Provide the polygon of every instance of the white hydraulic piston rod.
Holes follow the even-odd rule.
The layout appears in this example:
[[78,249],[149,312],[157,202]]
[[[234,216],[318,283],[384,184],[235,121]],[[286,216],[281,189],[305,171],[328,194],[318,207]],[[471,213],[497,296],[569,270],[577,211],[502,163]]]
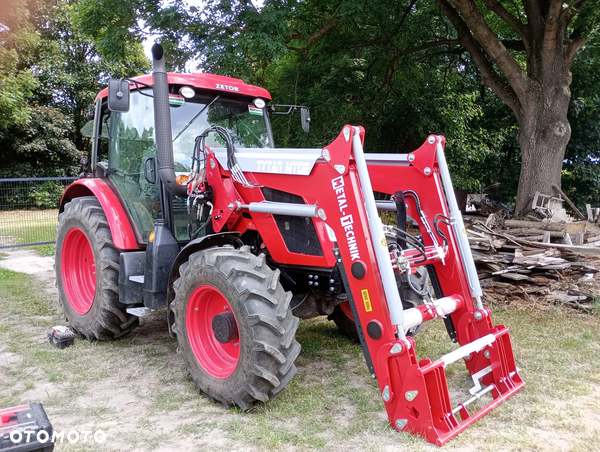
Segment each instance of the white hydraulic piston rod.
[[390,258],[382,223],[378,213],[360,136],[360,129],[354,126],[354,133],[352,145],[356,165],[360,179],[364,198],[371,238],[373,245],[387,303],[392,323],[398,327],[398,333],[399,339],[405,339],[404,329],[402,325],[404,322],[404,314],[401,299],[398,290],[395,277]]
[[436,147],[436,155],[440,171],[442,182],[450,210],[450,215],[452,226],[461,258],[466,274],[472,297],[476,300],[477,309],[483,309],[481,298],[482,296],[482,291],[472,255],[470,246],[466,235],[466,231],[461,213],[457,203],[449,171],[441,141],[441,137],[435,137],[437,142]]
[[236,202],[229,205],[230,210],[236,210],[245,209],[255,213],[264,213],[276,215],[283,215],[303,217],[310,217],[315,218],[319,215],[317,213],[318,205],[308,205],[291,203],[269,202],[252,202],[249,204],[243,204]]

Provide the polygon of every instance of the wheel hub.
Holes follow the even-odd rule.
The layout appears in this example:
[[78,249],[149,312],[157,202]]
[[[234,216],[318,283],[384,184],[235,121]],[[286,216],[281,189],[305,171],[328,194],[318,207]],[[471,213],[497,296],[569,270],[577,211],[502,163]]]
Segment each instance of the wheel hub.
[[238,339],[238,330],[236,320],[234,315],[230,310],[214,316],[212,323],[212,327],[214,335],[218,342],[222,344],[225,344]]
[[186,309],[186,325],[188,338],[192,350],[200,366],[212,377],[223,379],[229,377],[235,370],[239,361],[241,344],[239,338],[239,333],[235,316],[229,303],[224,295],[215,287],[208,285],[198,286],[191,294]]

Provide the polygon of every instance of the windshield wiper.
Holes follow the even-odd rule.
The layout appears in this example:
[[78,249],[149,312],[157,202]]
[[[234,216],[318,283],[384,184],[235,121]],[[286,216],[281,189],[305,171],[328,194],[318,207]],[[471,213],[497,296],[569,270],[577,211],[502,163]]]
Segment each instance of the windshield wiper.
[[256,139],[257,139],[259,143],[261,142],[261,138],[252,130],[252,128],[239,118],[239,117],[236,113],[232,111],[231,113],[237,120],[239,125],[240,123],[244,126],[245,126],[248,131],[253,134]]
[[217,100],[221,97],[221,94],[219,94],[208,104],[197,113],[186,125],[176,136],[171,142],[175,142],[189,127],[201,114]]

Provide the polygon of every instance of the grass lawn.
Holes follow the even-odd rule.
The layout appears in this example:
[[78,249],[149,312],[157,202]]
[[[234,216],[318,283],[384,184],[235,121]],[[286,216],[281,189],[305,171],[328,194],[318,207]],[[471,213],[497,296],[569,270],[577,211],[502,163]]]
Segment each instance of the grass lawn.
[[[102,444],[57,444],[57,451],[130,450],[148,451],[241,450],[440,450],[417,437],[396,432],[389,425],[377,385],[367,371],[361,349],[338,334],[335,325],[322,318],[301,322],[297,337],[302,346],[302,353],[297,361],[298,373],[282,394],[267,404],[259,404],[247,413],[222,407],[196,392],[176,351],[176,342],[168,337],[164,312],[142,319],[140,328],[124,339],[106,343],[92,343],[77,339],[75,346],[60,350],[49,345],[45,336],[48,328],[62,322],[54,301],[33,277],[0,269],[0,408],[35,401],[42,401],[56,430],[104,430],[108,440]],[[499,451],[546,450],[600,451],[600,317],[550,308],[543,312],[526,308],[506,310],[499,306],[493,311],[494,321],[510,326],[517,363],[528,386],[446,445],[443,450]],[[432,321],[417,337],[418,358],[436,358],[456,347],[448,339],[442,322]],[[470,386],[463,364],[449,367],[449,386],[462,391]]]
[[[51,242],[55,240],[55,230],[58,225],[58,209],[49,209],[47,210],[31,210],[9,211],[0,211],[0,246],[9,245],[15,245],[28,243]],[[53,255],[53,245],[38,245],[30,248],[35,250],[42,255]]]

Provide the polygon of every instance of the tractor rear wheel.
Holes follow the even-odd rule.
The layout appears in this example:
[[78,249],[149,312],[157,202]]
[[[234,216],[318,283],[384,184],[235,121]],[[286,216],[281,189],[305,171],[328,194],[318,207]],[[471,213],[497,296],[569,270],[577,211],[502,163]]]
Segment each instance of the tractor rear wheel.
[[125,308],[119,301],[118,290],[119,259],[120,253],[114,245],[106,216],[98,200],[94,197],[79,197],[65,204],[64,210],[59,216],[59,225],[56,231],[55,268],[59,298],[63,306],[66,320],[75,331],[90,340],[106,340],[123,336],[138,326],[138,318],[126,313]]
[[300,320],[292,315],[290,304],[292,294],[284,290],[279,282],[279,270],[272,271],[265,262],[265,255],[254,256],[248,246],[238,249],[231,247],[211,248],[193,253],[186,264],[180,266],[180,277],[174,284],[175,298],[171,305],[174,318],[173,329],[188,370],[198,389],[214,399],[226,405],[236,405],[245,410],[249,409],[256,401],[266,402],[281,392],[296,372],[294,362],[300,351],[300,345],[294,338]]
[[[359,340],[358,334],[349,302],[345,301],[337,305],[327,319],[334,321],[340,332],[352,340],[358,342]],[[397,285],[403,304],[403,309],[409,309],[417,306],[423,304],[423,298],[410,289],[408,282],[407,284],[405,274],[396,275]],[[421,291],[429,286],[429,277],[426,267],[417,267],[415,274],[411,274],[411,281],[416,288]],[[421,324],[406,332],[406,336],[415,336],[425,325]]]

